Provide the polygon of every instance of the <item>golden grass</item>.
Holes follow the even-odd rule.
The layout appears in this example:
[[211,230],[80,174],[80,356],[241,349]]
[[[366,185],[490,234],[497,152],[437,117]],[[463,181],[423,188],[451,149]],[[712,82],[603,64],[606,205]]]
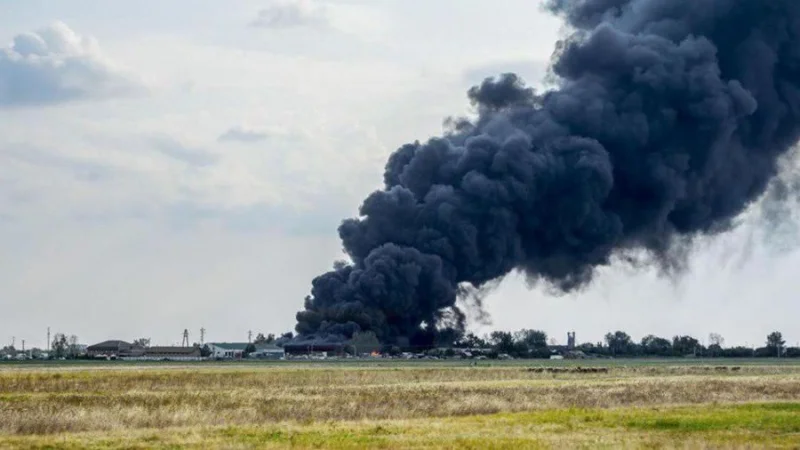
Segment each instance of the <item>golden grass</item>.
[[[267,367],[211,366],[165,369],[151,367],[108,370],[0,370],[0,447],[128,448],[185,447],[263,448],[292,446],[341,448],[370,446],[398,448],[450,448],[616,446],[626,443],[636,446],[738,445],[773,442],[790,447],[800,447],[800,366],[747,367],[734,371],[699,367],[613,368],[607,373],[551,373],[530,371],[523,367],[406,367],[402,368],[302,367],[288,366]],[[744,402],[782,402],[771,406],[740,405]]]
[[32,448],[95,449],[120,448],[321,448],[344,449],[367,448],[407,448],[422,449],[455,448],[735,448],[797,448],[800,444],[800,403],[648,408],[587,409],[565,409],[450,418],[352,422],[286,423],[252,426],[190,427],[179,428],[131,430],[112,433],[79,433],[66,435],[16,436],[0,437],[0,446]]

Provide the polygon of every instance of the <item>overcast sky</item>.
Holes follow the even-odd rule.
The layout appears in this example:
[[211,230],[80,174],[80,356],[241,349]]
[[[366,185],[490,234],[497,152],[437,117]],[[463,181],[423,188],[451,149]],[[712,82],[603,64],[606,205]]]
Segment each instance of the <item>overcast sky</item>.
[[[292,329],[312,279],[342,256],[336,230],[341,219],[354,215],[362,198],[380,184],[385,157],[403,143],[440,134],[444,117],[469,113],[465,91],[485,77],[513,70],[535,85],[542,77],[560,29],[558,21],[541,13],[533,0],[506,0],[492,4],[484,0],[199,1],[4,0],[0,6],[0,345],[25,339],[29,345],[45,345],[46,328],[80,336],[82,342],[149,337],[157,344],[179,344],[184,327],[195,341],[204,326],[207,340],[246,340],[248,331],[278,333]],[[474,325],[474,330],[540,328],[564,343],[567,330],[575,330],[579,341],[598,341],[606,331],[624,329],[637,339],[650,332],[662,335],[691,334],[706,341],[710,331],[724,335],[727,344],[761,344],[768,332],[779,329],[793,346],[800,339],[797,265],[800,258],[792,222],[766,228],[756,213],[736,231],[701,245],[692,257],[689,274],[677,281],[660,278],[651,271],[605,270],[591,289],[556,298],[512,275],[485,299],[492,325]]]

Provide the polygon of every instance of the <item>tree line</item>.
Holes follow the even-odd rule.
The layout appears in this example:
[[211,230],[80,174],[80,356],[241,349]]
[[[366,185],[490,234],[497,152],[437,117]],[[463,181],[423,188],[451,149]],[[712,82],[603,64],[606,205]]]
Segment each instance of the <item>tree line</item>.
[[[787,347],[781,332],[776,331],[767,335],[763,346],[754,348],[741,346],[726,347],[724,337],[714,332],[708,336],[708,345],[702,344],[697,338],[687,335],[676,335],[670,339],[649,334],[636,343],[625,331],[615,331],[607,333],[601,342],[576,344],[571,350],[563,346],[556,346],[544,331],[532,329],[523,329],[515,332],[495,331],[482,337],[470,333],[424,348],[401,348],[396,346],[381,344],[372,331],[357,333],[346,345],[346,351],[356,353],[377,351],[388,354],[399,353],[403,351],[428,351],[434,349],[450,349],[453,355],[457,350],[476,352],[492,357],[506,355],[516,358],[549,358],[554,354],[574,353],[578,357],[582,353],[587,356],[624,358],[647,357],[777,357],[800,357],[800,347]],[[77,336],[57,333],[52,340],[49,358],[79,358],[81,352]],[[293,333],[289,332],[280,335],[259,333],[254,341],[244,352],[249,353],[255,351],[255,344],[272,344],[280,346],[293,338]],[[17,354],[18,350],[9,345],[0,350],[0,356]],[[36,359],[42,350],[34,348],[25,352]],[[134,343],[148,348],[150,339],[137,339]],[[203,349],[206,357],[209,351],[198,344],[194,344]]]
[[[484,354],[490,357],[505,355],[517,358],[549,358],[555,353],[581,352],[587,356],[604,357],[737,357],[800,357],[800,347],[787,347],[781,332],[775,331],[766,336],[763,346],[754,348],[741,346],[726,347],[724,338],[719,333],[710,333],[706,345],[702,344],[697,338],[687,335],[676,335],[671,338],[661,337],[649,334],[636,343],[627,332],[615,331],[607,333],[602,341],[594,343],[588,342],[575,345],[573,349],[565,350],[565,346],[557,346],[544,330],[523,329],[515,332],[495,331],[482,337],[472,333],[442,336],[432,345],[418,346],[399,346],[380,343],[374,332],[368,331],[357,333],[345,343],[345,351],[349,353],[362,353],[376,351],[387,354],[397,354],[404,351],[429,352],[436,349],[452,349],[454,355],[457,350],[478,350],[478,354]],[[258,334],[254,343],[270,343],[280,346],[291,339],[294,335],[290,332],[277,336],[273,334]]]
[[[701,357],[800,357],[800,347],[787,347],[781,332],[776,331],[767,335],[763,346],[755,348],[739,346],[725,347],[723,337],[716,333],[710,333],[707,346],[700,343],[697,338],[687,335],[676,335],[670,339],[649,334],[636,343],[625,331],[614,331],[606,334],[602,342],[576,344],[574,348],[565,351],[581,352],[589,356],[612,357],[684,357],[688,356]],[[562,350],[567,346],[556,346],[549,344],[547,333],[540,330],[524,329],[516,332],[496,331],[482,338],[470,333],[452,344],[454,348],[488,349],[497,354],[506,354],[513,357],[550,358],[555,348]]]
[[[28,349],[24,352],[32,358],[39,359],[46,355],[51,359],[73,359],[78,358],[81,354],[82,349],[77,336],[72,334],[68,336],[64,333],[57,333],[53,336],[49,352],[36,347]],[[17,349],[12,345],[0,348],[0,356],[14,356],[21,352],[21,349]]]

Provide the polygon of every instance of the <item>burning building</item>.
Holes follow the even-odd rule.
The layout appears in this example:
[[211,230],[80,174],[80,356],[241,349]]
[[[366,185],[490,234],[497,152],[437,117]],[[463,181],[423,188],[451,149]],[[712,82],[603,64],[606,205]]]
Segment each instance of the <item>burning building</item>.
[[284,345],[283,349],[286,355],[290,356],[307,355],[343,356],[345,352],[345,343],[329,342],[320,342],[308,341],[306,342],[302,342],[288,343]]

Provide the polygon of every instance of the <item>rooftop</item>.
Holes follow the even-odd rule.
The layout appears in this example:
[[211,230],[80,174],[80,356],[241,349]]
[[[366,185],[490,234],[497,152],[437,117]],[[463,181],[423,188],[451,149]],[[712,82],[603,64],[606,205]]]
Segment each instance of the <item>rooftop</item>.
[[272,344],[255,344],[255,347],[257,351],[270,350],[283,350],[282,347]]
[[183,354],[190,355],[195,353],[199,354],[200,350],[196,347],[161,346],[155,347],[150,347],[146,349],[145,354]]
[[209,343],[208,345],[212,345],[226,350],[245,350],[249,343]]
[[96,349],[112,348],[116,349],[122,347],[129,347],[133,345],[125,341],[117,340],[108,340],[90,346],[87,348],[91,350]]

